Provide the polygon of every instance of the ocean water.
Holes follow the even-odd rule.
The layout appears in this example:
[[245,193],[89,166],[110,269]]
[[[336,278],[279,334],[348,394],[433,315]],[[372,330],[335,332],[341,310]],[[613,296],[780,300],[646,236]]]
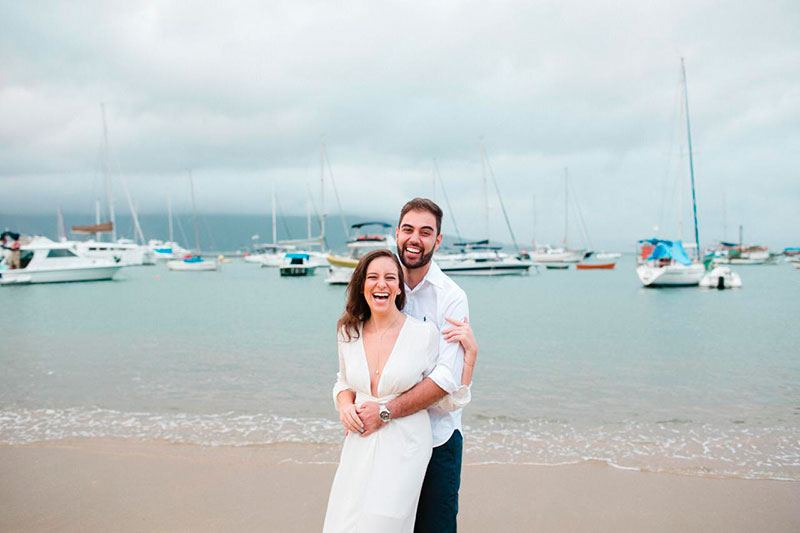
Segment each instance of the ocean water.
[[[464,413],[466,462],[560,464],[594,460],[625,468],[709,476],[800,480],[800,272],[788,265],[737,267],[745,285],[742,290],[643,289],[636,278],[632,256],[625,256],[614,271],[543,271],[523,278],[456,278],[470,298],[471,319],[480,347],[471,404]],[[344,288],[327,286],[322,278],[281,279],[276,271],[234,260],[215,273],[177,273],[160,266],[123,269],[117,281],[0,288],[4,309],[0,317],[0,444],[18,444],[79,438],[153,439],[209,445],[268,445],[278,443],[308,443],[318,448],[321,460],[336,460],[343,434],[330,396],[337,365],[334,325],[342,309]]]

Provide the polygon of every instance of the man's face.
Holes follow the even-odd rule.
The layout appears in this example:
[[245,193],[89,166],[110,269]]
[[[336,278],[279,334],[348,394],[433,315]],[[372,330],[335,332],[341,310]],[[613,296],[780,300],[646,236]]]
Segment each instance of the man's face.
[[437,233],[435,215],[426,211],[411,210],[403,217],[396,231],[397,251],[400,260],[407,269],[415,269],[423,267],[429,263],[434,253],[438,249],[442,239],[442,235]]

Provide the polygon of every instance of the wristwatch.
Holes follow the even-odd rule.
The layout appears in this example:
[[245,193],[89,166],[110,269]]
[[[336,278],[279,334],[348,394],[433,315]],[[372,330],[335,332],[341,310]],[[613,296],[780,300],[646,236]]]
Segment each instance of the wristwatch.
[[382,422],[387,423],[391,420],[391,414],[387,407],[385,403],[383,403],[379,405],[379,416]]

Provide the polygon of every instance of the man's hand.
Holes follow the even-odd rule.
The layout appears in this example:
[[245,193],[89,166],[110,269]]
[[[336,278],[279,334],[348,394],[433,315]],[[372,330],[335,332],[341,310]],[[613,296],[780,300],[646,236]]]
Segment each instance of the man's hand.
[[380,410],[378,402],[363,402],[356,407],[356,412],[363,424],[365,430],[360,435],[364,437],[376,432],[386,424],[380,419],[379,412]]
[[[478,351],[478,347],[471,327],[466,316],[461,322],[451,318],[445,320],[455,327],[442,331],[442,334],[447,342],[460,342],[465,352],[465,363],[474,366]],[[466,360],[468,357],[472,359],[470,362]]]

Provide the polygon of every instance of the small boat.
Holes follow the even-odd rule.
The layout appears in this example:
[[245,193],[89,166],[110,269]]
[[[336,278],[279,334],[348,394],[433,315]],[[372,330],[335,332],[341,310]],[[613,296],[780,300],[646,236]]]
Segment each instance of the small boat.
[[800,256],[800,247],[788,247],[784,249],[783,254],[788,257]]
[[528,259],[537,264],[547,265],[556,264],[564,264],[577,263],[586,257],[587,253],[583,250],[577,249],[570,249],[562,247],[552,247],[548,245],[543,245],[538,247],[534,251],[528,252],[523,252],[522,259]]
[[742,282],[739,275],[726,266],[717,266],[703,276],[699,284],[701,288],[723,289],[732,288],[741,288]]
[[71,242],[57,243],[45,237],[36,237],[27,244],[20,247],[20,268],[8,269],[8,257],[0,265],[0,285],[20,284],[111,280],[123,266],[113,260],[92,258],[81,255]]
[[532,265],[531,262],[521,260],[502,252],[500,246],[490,246],[488,240],[457,243],[453,245],[462,247],[462,253],[444,260],[437,263],[443,272],[452,275],[494,276],[507,275],[520,275],[527,274]]
[[609,269],[613,269],[621,256],[621,253],[593,252],[589,252],[581,263],[576,264],[576,268],[580,270]]
[[280,269],[280,275],[283,277],[310,276],[315,274],[316,268],[310,261],[310,257],[308,253],[287,253],[284,258],[284,262]]
[[168,270],[179,271],[217,271],[219,267],[217,260],[208,260],[198,256],[189,256],[183,259],[170,260],[166,263]]

